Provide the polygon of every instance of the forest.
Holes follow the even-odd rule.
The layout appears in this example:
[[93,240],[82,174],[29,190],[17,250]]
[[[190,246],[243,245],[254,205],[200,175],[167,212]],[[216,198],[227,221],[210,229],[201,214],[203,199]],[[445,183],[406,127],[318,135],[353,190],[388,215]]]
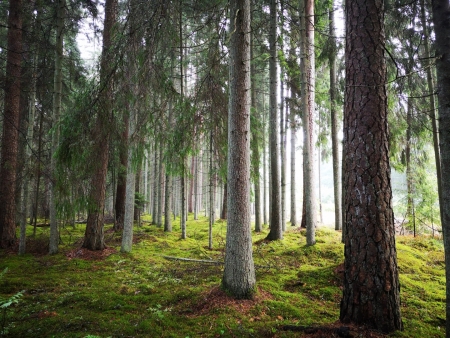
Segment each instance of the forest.
[[0,130],[0,337],[450,337],[450,94],[450,4],[448,0],[175,0],[12,0],[0,2]]

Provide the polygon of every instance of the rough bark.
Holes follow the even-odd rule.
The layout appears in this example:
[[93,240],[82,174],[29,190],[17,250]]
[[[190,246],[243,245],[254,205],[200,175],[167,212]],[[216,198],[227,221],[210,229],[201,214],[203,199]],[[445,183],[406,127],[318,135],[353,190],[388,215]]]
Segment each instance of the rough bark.
[[441,165],[442,199],[441,212],[445,254],[446,270],[446,337],[450,337],[450,97],[448,94],[450,91],[450,41],[448,37],[450,36],[450,5],[448,0],[433,0],[432,4],[433,20],[435,29],[436,43],[436,58],[437,80],[437,87],[439,106],[439,126]]
[[338,136],[339,126],[338,116],[336,106],[337,106],[336,99],[336,65],[337,43],[335,35],[334,4],[334,0],[333,3],[332,8],[329,12],[329,28],[332,41],[331,42],[332,49],[329,55],[330,79],[330,99],[331,109],[330,108],[331,119],[332,155],[333,159],[333,181],[334,195],[335,217],[335,230],[342,230],[342,203],[341,180],[341,175],[339,171],[340,164],[341,162],[339,150],[339,140]]
[[400,313],[400,293],[395,242],[395,233],[390,174],[387,111],[386,78],[384,22],[384,6],[382,0],[346,0],[346,9],[346,82],[344,118],[344,183],[346,187],[344,200],[345,216],[345,263],[343,296],[340,308],[340,320],[345,323],[363,324],[384,332],[389,332],[403,328]]
[[94,139],[93,152],[95,158],[94,171],[91,181],[91,190],[89,196],[89,209],[83,246],[90,250],[103,250],[105,246],[104,239],[104,211],[106,188],[106,183],[109,149],[108,134],[108,126],[111,115],[112,86],[110,77],[112,69],[112,51],[110,50],[112,45],[112,29],[116,19],[116,14],[117,0],[105,0],[105,18],[103,34],[103,40],[100,76],[100,82],[104,86],[104,90],[100,93],[99,100],[98,110],[94,129],[92,134]]
[[269,41],[270,57],[269,61],[270,101],[270,120],[269,137],[270,141],[269,145],[270,153],[270,182],[271,186],[270,221],[270,231],[267,237],[268,240],[278,240],[283,238],[281,212],[281,197],[280,174],[280,148],[278,139],[280,127],[278,115],[277,98],[277,90],[278,84],[276,60],[277,60],[277,43],[276,39],[277,17],[277,11],[276,0],[270,0],[270,26]]
[[138,70],[135,60],[138,52],[140,36],[137,33],[138,0],[130,0],[130,26],[127,51],[129,63],[128,66],[128,72],[129,80],[125,89],[131,98],[128,104],[128,108],[125,114],[126,118],[124,119],[129,125],[124,127],[127,129],[126,149],[127,155],[126,169],[125,202],[123,221],[123,227],[121,247],[121,252],[131,252],[133,241],[133,233],[135,202],[136,178],[136,170],[133,164],[133,160],[136,149],[136,140],[138,140],[136,133],[138,113],[138,104],[137,99],[139,96],[139,77]]
[[[261,160],[259,136],[260,130],[253,126],[250,127],[253,134],[251,138],[251,162],[253,165],[253,171],[254,175],[253,179],[254,183],[255,201],[255,232],[262,232],[261,196],[261,177],[260,172]],[[254,62],[251,62],[251,114],[254,114],[253,121],[258,121],[260,117],[260,113],[257,109],[256,94],[256,82],[255,84],[256,71]],[[250,36],[251,41],[250,52],[250,59],[254,60],[254,44],[255,38],[252,30]],[[253,17],[252,15],[255,3],[251,2],[251,22],[253,22]]]
[[303,153],[304,193],[304,210],[305,216],[301,218],[307,230],[306,240],[308,245],[315,245],[315,228],[317,224],[315,186],[315,167],[314,163],[315,159],[315,132],[314,128],[315,102],[315,67],[314,44],[314,0],[301,0],[300,10],[301,26],[304,30],[301,34],[301,49],[302,53],[301,64],[302,70],[303,116],[302,114],[304,137]]
[[57,28],[56,37],[55,60],[54,86],[53,101],[53,113],[52,126],[53,130],[52,137],[52,145],[50,191],[50,229],[49,250],[49,254],[55,254],[58,252],[59,238],[59,232],[57,220],[56,200],[57,198],[56,192],[57,180],[57,175],[56,160],[54,153],[56,152],[59,140],[59,121],[61,112],[62,92],[62,72],[63,50],[63,35],[64,27],[65,7],[66,5],[65,0],[59,0],[57,3]]
[[250,226],[251,216],[250,193],[250,63],[250,0],[230,0],[230,82],[228,128],[228,171],[227,175],[228,191],[228,215],[224,272],[222,285],[234,298],[251,298],[255,290],[256,279],[252,253],[252,242]]
[[1,181],[0,188],[0,248],[9,248],[15,243],[16,237],[15,219],[16,215],[16,206],[15,202],[16,186],[16,171],[18,156],[18,143],[19,139],[18,132],[19,127],[20,99],[22,36],[22,0],[10,0],[8,20],[6,73],[4,99],[3,129],[1,149],[0,176]]

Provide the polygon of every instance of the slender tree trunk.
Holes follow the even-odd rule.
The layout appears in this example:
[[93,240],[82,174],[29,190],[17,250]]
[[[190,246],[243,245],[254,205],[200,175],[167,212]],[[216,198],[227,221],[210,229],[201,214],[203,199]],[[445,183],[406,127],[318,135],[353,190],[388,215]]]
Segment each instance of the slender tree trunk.
[[36,235],[37,223],[38,213],[39,191],[40,187],[41,171],[41,166],[42,140],[43,118],[43,112],[41,111],[39,124],[38,145],[38,156],[37,160],[36,179],[36,183],[34,210],[34,218],[33,237],[37,236]]
[[100,93],[98,113],[93,133],[94,139],[94,144],[93,149],[96,163],[91,181],[91,191],[89,195],[89,210],[83,246],[90,250],[103,250],[105,246],[104,239],[104,211],[109,149],[109,140],[108,125],[111,118],[111,114],[112,86],[110,78],[112,69],[112,53],[111,49],[113,41],[112,34],[114,24],[116,20],[116,16],[117,0],[105,0],[105,20],[103,34],[103,42],[100,75],[100,83],[105,86],[105,90]]
[[214,166],[213,151],[213,133],[212,128],[210,132],[210,137],[209,166],[210,179],[209,186],[209,196],[210,200],[209,203],[209,247],[210,251],[213,247],[213,242],[212,229],[215,222],[215,176],[216,174]]
[[228,188],[227,187],[227,183],[225,182],[223,186],[223,191],[222,204],[221,217],[219,218],[226,220],[227,214],[227,192]]
[[436,48],[437,91],[438,92],[440,153],[441,159],[441,187],[442,189],[441,212],[445,254],[446,270],[446,337],[450,338],[450,97],[448,94],[450,91],[450,42],[448,38],[450,35],[450,5],[448,0],[432,0],[433,24],[434,22],[436,40],[435,44]]
[[[414,210],[413,189],[413,181],[411,163],[411,157],[412,119],[412,109],[413,109],[411,99],[412,98],[408,97],[407,102],[407,115],[406,120],[407,124],[406,139],[405,158],[406,156],[406,175],[407,197],[407,205],[406,218],[410,227],[414,222],[414,215],[413,208]],[[411,82],[412,81],[408,80],[408,88],[411,88]],[[408,69],[411,71],[411,68]]]
[[[261,189],[260,185],[261,179],[260,171],[261,161],[259,134],[262,131],[257,129],[258,123],[257,126],[251,126],[251,131],[254,133],[251,138],[251,146],[252,152],[251,152],[254,176],[255,206],[255,232],[262,232],[261,197]],[[259,121],[261,115],[257,108],[256,91],[256,69],[253,61],[251,63],[251,105],[252,109],[251,111],[254,115],[254,121]],[[252,28],[250,36],[251,41],[250,52],[250,59],[254,60],[254,39],[255,39]],[[253,19],[252,15],[254,7],[254,2],[251,0],[251,23]]]
[[250,0],[230,0],[230,81],[228,131],[228,171],[227,175],[228,193],[228,215],[224,272],[221,286],[235,298],[251,298],[255,290],[256,279],[252,254],[252,242],[250,226],[251,219],[250,188],[250,61]]
[[[133,196],[137,195],[135,194],[141,192],[141,186],[142,170],[141,165],[142,167],[142,160],[140,159],[137,165],[136,171],[135,188],[135,193]],[[141,207],[142,206],[138,205],[134,207],[134,220],[137,221],[139,226],[140,226],[140,221]]]
[[341,180],[341,176],[339,172],[339,168],[341,160],[339,150],[339,142],[338,133],[339,127],[338,116],[336,106],[337,106],[336,99],[336,53],[337,43],[335,35],[334,4],[334,0],[332,3],[332,8],[329,12],[329,25],[332,50],[329,54],[330,82],[330,97],[331,109],[330,108],[331,119],[332,155],[333,159],[333,182],[334,194],[335,216],[335,230],[342,230],[342,201]]
[[267,161],[266,148],[265,143],[266,145],[267,135],[266,117],[265,108],[265,96],[266,95],[262,94],[263,108],[262,112],[263,118],[263,143],[262,147],[263,157],[263,221],[265,225],[269,224],[268,220],[267,209],[268,204],[267,179],[268,173],[267,175],[268,168]]
[[340,310],[340,320],[345,323],[352,322],[358,325],[363,324],[386,333],[402,329],[400,310],[400,291],[395,243],[395,233],[390,174],[387,112],[386,77],[384,19],[384,5],[382,0],[346,0],[346,49],[345,53],[346,73],[345,107],[344,114],[344,134],[345,188],[344,208],[346,212],[345,223],[345,240],[344,287]]
[[129,118],[128,114],[125,114],[124,119],[124,130],[122,134],[122,138],[123,142],[119,147],[119,160],[120,160],[118,173],[117,176],[117,184],[115,204],[115,217],[114,230],[119,231],[123,230],[124,223],[126,192],[127,169],[128,157],[127,152],[129,136]]
[[[128,122],[128,126],[124,128],[128,129],[125,147],[127,155],[126,168],[125,205],[123,219],[123,227],[121,248],[121,252],[131,252],[133,241],[133,230],[135,209],[136,169],[133,165],[137,137],[136,133],[138,114],[139,80],[139,71],[136,62],[132,61],[138,58],[139,39],[137,17],[139,12],[137,0],[130,0],[130,24],[127,53],[128,55],[128,75],[130,78],[126,90],[129,95],[130,99],[126,113],[127,118],[123,119]],[[143,160],[147,161],[145,155]]]
[[153,193],[152,214],[152,224],[156,225],[157,224],[158,204],[158,183],[159,179],[158,168],[158,149],[159,141],[155,139],[154,144],[154,158],[153,185]]
[[35,112],[36,90],[36,72],[37,56],[34,56],[32,66],[31,92],[29,100],[29,110],[26,140],[29,140],[29,144],[25,147],[25,178],[22,187],[22,198],[21,205],[22,213],[20,221],[20,232],[19,251],[19,255],[25,254],[26,250],[26,231],[27,219],[29,212],[30,197],[29,191],[30,193],[29,187],[32,181],[32,176],[30,173],[33,161],[31,157],[34,129]]
[[52,137],[52,145],[50,191],[50,229],[49,254],[55,254],[58,252],[59,236],[57,217],[56,202],[57,196],[56,192],[57,188],[57,173],[55,153],[57,149],[59,140],[59,121],[61,112],[62,90],[62,70],[63,48],[63,37],[64,25],[65,9],[66,5],[65,0],[59,0],[57,4],[57,27],[56,38],[55,61],[54,86],[53,101],[53,117],[52,126],[53,130]]
[[20,96],[22,45],[22,0],[10,0],[8,20],[7,47],[6,77],[4,85],[5,90],[4,95],[4,103],[3,130],[1,148],[0,177],[2,184],[0,184],[0,248],[9,248],[14,245],[16,238],[16,230],[15,226],[16,208],[15,200],[16,188],[16,174],[19,134],[18,136],[20,105]]
[[277,56],[276,29],[277,15],[276,0],[270,0],[270,31],[269,35],[270,55],[269,63],[270,93],[270,128],[269,132],[270,144],[270,159],[271,163],[270,170],[271,197],[270,210],[270,231],[267,237],[268,240],[278,240],[283,238],[281,214],[281,206],[280,171],[280,149],[278,141],[279,131],[279,127],[277,103],[277,91],[278,83],[276,62]]
[[435,158],[438,189],[439,202],[440,208],[440,217],[442,221],[442,217],[442,188],[441,165],[439,146],[438,120],[436,115],[435,90],[433,81],[432,70],[431,57],[429,49],[429,36],[426,17],[424,0],[420,0],[421,10],[421,19],[423,30],[423,35],[425,51],[424,59],[426,60],[427,83],[430,96],[430,117],[432,126],[433,136],[433,145]]
[[281,99],[280,112],[281,119],[280,117],[280,134],[281,166],[281,223],[283,233],[286,229],[286,159],[286,135],[285,120],[288,118],[285,114],[285,107],[284,86],[284,82],[283,77],[280,84]]
[[162,141],[161,140],[160,147],[160,151],[159,155],[160,159],[159,166],[159,175],[158,196],[158,210],[157,227],[162,227],[163,225],[162,218],[164,207],[164,199],[163,197],[164,193],[165,173],[164,175],[165,170],[164,166],[163,155],[164,142]]

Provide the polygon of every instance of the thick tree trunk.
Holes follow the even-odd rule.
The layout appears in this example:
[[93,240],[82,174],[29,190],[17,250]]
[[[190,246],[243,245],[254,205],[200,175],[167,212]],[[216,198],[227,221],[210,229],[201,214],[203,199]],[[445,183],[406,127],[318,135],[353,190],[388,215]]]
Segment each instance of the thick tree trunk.
[[339,126],[337,110],[336,95],[336,49],[337,43],[335,35],[334,4],[334,0],[333,2],[332,8],[329,12],[329,26],[332,43],[331,41],[332,50],[329,55],[330,79],[330,97],[331,109],[330,108],[331,119],[332,155],[333,159],[333,181],[334,195],[335,217],[335,230],[342,230],[342,201],[341,180],[341,176],[339,170],[341,160],[339,150],[339,140],[338,136]]
[[346,8],[346,79],[344,124],[345,198],[345,265],[343,297],[340,308],[340,320],[345,323],[363,324],[384,332],[402,329],[400,310],[400,291],[395,243],[395,233],[390,174],[387,114],[386,76],[384,22],[384,6],[382,0],[346,0]]
[[57,198],[56,190],[57,182],[57,176],[56,159],[54,155],[57,149],[59,140],[59,121],[61,112],[62,90],[62,76],[63,42],[64,19],[65,15],[65,0],[59,0],[57,4],[57,27],[56,38],[55,61],[54,86],[53,101],[53,118],[52,125],[53,131],[52,135],[51,160],[50,196],[50,229],[49,254],[55,254],[58,252],[59,238],[59,232],[57,220],[56,200]]
[[439,104],[439,128],[440,144],[442,196],[441,212],[445,254],[446,271],[446,338],[450,337],[450,97],[448,94],[450,91],[450,41],[448,37],[450,36],[450,5],[448,0],[432,0],[433,20],[435,29],[436,43],[437,88]]
[[317,211],[315,189],[315,167],[314,163],[315,159],[315,133],[314,129],[315,101],[315,67],[314,44],[314,0],[300,0],[300,10],[301,26],[305,31],[300,33],[301,39],[301,48],[302,54],[301,63],[302,71],[303,114],[303,127],[304,135],[303,154],[304,192],[304,210],[305,216],[301,218],[307,230],[306,240],[308,245],[315,245],[315,228],[317,224]]
[[90,250],[103,250],[105,246],[103,229],[104,225],[104,211],[109,150],[108,133],[108,126],[111,116],[111,111],[112,87],[110,78],[112,69],[112,53],[110,49],[113,41],[112,36],[113,26],[116,20],[116,14],[117,0],[106,0],[105,5],[105,19],[103,35],[103,40],[100,81],[106,88],[100,94],[96,123],[92,134],[94,138],[93,152],[95,159],[94,172],[91,181],[91,191],[89,195],[89,209],[83,246]]
[[276,34],[277,24],[277,15],[276,0],[270,0],[270,24],[269,43],[270,49],[269,70],[270,92],[270,128],[269,132],[270,144],[269,143],[271,167],[270,168],[271,199],[270,208],[270,231],[267,237],[268,240],[278,240],[283,238],[281,212],[280,167],[280,149],[278,140],[279,134],[279,125],[277,101],[277,90],[278,84],[276,60],[277,60],[277,38]]
[[22,42],[22,0],[10,0],[8,20],[7,47],[7,58],[4,101],[3,130],[1,149],[0,176],[1,181],[0,188],[0,248],[8,248],[14,245],[16,237],[15,219],[16,215],[15,211],[16,175],[18,148],[18,131],[19,125],[20,103],[21,62]]
[[250,67],[250,0],[230,0],[230,81],[228,131],[228,171],[227,175],[228,193],[228,215],[224,272],[221,286],[235,298],[251,298],[255,290],[256,280],[252,252],[252,242],[250,225],[251,219],[250,190]]

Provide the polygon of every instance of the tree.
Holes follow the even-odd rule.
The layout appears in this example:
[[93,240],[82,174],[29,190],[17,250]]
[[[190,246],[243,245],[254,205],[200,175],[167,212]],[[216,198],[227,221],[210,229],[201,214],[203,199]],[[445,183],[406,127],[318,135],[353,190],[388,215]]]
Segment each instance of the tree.
[[101,91],[99,97],[99,102],[97,115],[93,133],[94,142],[93,149],[96,158],[93,175],[91,179],[91,190],[88,201],[89,203],[89,210],[83,246],[90,250],[103,250],[105,246],[103,229],[104,223],[104,211],[106,187],[106,181],[109,151],[108,124],[111,114],[112,87],[111,80],[112,63],[113,26],[116,20],[116,14],[117,0],[106,0],[105,5],[105,15],[103,35],[103,40],[100,75]]
[[57,220],[57,216],[56,201],[57,197],[56,193],[57,189],[57,178],[56,157],[54,154],[57,150],[59,139],[59,121],[61,112],[62,90],[62,72],[64,28],[64,21],[66,6],[65,0],[59,0],[57,3],[57,15],[55,61],[54,86],[53,101],[53,119],[52,123],[53,127],[52,142],[51,170],[50,189],[50,229],[49,254],[54,254],[58,252],[59,238],[59,234]]
[[228,193],[228,216],[224,270],[222,282],[223,288],[236,298],[249,298],[253,296],[256,280],[252,252],[252,243],[250,227],[251,214],[250,201],[250,72],[250,0],[230,0],[230,59],[229,63],[230,71],[229,105],[228,128],[228,171],[227,175]]
[[314,43],[314,0],[301,0],[300,12],[300,23],[302,31],[300,33],[300,46],[302,55],[301,60],[303,113],[302,117],[304,138],[303,151],[304,195],[304,219],[301,224],[305,224],[307,231],[307,245],[315,245],[315,228],[317,224],[315,186],[315,181],[314,177],[315,173],[314,167],[315,155],[315,133],[314,129],[315,101],[315,66]]
[[450,337],[450,98],[448,94],[450,90],[450,46],[448,38],[450,31],[450,3],[446,0],[433,0],[432,5],[433,21],[435,29],[436,43],[436,59],[437,81],[437,89],[439,105],[438,116],[439,114],[439,131],[440,141],[442,197],[441,212],[445,254],[446,270],[446,337]]
[[270,145],[270,159],[271,163],[270,170],[271,198],[270,211],[270,231],[267,237],[268,240],[277,240],[283,238],[281,212],[281,200],[280,177],[280,149],[278,141],[279,129],[277,99],[277,91],[278,85],[276,59],[277,61],[277,36],[276,32],[277,28],[277,11],[276,0],[270,0],[270,21],[269,44],[270,53],[269,66],[270,96],[270,128],[269,133]]
[[331,117],[331,125],[332,147],[333,169],[334,202],[335,206],[335,230],[342,230],[342,200],[341,183],[339,169],[340,163],[338,131],[339,128],[338,121],[336,91],[336,65],[337,43],[335,35],[335,25],[334,14],[335,10],[333,5],[335,1],[332,1],[332,7],[329,11],[330,48],[331,48],[329,55],[330,81],[330,99],[331,107],[330,111]]
[[0,190],[0,248],[9,248],[14,244],[16,237],[15,218],[16,170],[17,164],[20,97],[22,46],[22,0],[10,0],[9,6],[7,44],[8,48],[7,55],[6,73],[4,99],[3,129],[1,149],[0,176],[1,181]]
[[359,1],[346,1],[346,34],[347,38],[345,55],[346,67],[346,80],[344,122],[344,185],[346,186],[344,199],[345,221],[345,240],[344,287],[340,310],[340,321],[367,325],[386,333],[403,328],[400,313],[400,292],[395,243],[394,217],[392,207],[392,194],[390,178],[389,147],[388,138],[386,80],[384,21],[384,4],[382,0]]

